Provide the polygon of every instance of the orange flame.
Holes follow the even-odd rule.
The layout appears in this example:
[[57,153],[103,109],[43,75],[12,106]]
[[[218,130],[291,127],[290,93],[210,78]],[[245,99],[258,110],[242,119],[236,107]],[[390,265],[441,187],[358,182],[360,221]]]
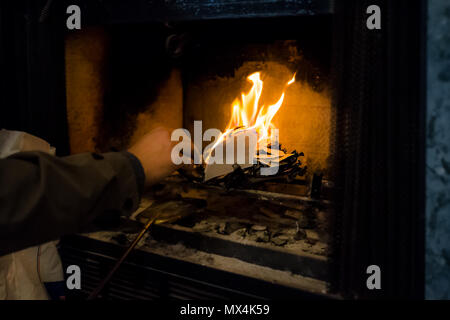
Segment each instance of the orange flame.
[[[276,127],[271,122],[274,117],[282,105],[285,95],[284,91],[276,103],[272,105],[259,107],[259,102],[263,87],[263,82],[260,78],[260,72],[256,72],[247,77],[247,79],[254,83],[248,94],[242,93],[241,95],[241,99],[237,98],[232,102],[232,115],[224,133],[219,138],[211,149],[211,153],[229,134],[242,130],[254,130],[257,132],[258,144],[260,144],[264,141],[269,141],[272,135],[271,130]],[[295,82],[295,73],[291,80],[286,83],[286,87]]]
[[[271,129],[275,127],[271,122],[273,118],[280,108],[283,102],[285,95],[284,91],[276,103],[267,107],[263,106],[259,108],[259,102],[263,87],[263,82],[260,78],[260,72],[256,72],[246,78],[254,83],[248,94],[242,93],[241,100],[235,99],[232,105],[232,115],[229,123],[226,128],[225,132],[243,127],[243,129],[255,129],[258,134],[258,141],[270,139],[271,135]],[[295,73],[292,79],[285,85],[288,86],[295,82]]]

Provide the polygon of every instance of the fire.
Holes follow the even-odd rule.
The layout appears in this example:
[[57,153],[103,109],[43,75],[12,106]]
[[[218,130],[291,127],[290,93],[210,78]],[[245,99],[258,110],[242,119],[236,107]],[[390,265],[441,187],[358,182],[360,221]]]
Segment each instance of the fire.
[[[211,152],[222,142],[229,136],[243,130],[255,130],[257,134],[258,147],[261,148],[263,143],[265,146],[272,136],[272,131],[275,127],[271,122],[274,117],[282,105],[285,97],[285,92],[283,92],[278,100],[275,104],[267,106],[258,106],[263,88],[263,82],[260,77],[260,72],[255,72],[246,78],[254,84],[248,93],[242,93],[240,98],[235,99],[232,104],[232,114],[229,122],[224,132],[211,148]],[[291,80],[286,83],[286,87],[295,82],[295,73]]]
[[[260,78],[260,72],[256,72],[247,77],[247,79],[254,83],[248,94],[242,93],[241,95],[241,99],[236,98],[232,104],[232,115],[230,121],[225,130],[224,135],[238,128],[247,129],[255,129],[258,134],[258,141],[270,139],[271,135],[271,129],[275,127],[271,122],[273,118],[280,108],[283,102],[285,95],[284,91],[276,103],[272,105],[259,107],[259,102],[263,87],[263,82]],[[295,82],[295,73],[291,80],[285,85],[287,86]]]

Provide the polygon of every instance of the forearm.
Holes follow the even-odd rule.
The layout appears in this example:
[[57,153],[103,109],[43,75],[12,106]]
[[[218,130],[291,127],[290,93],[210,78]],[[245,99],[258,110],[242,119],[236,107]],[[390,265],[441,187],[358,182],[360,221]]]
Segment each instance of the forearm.
[[53,157],[44,153],[36,152],[23,152],[1,160],[0,175],[0,252],[4,253],[14,251],[32,245],[54,239],[65,234],[80,232],[97,217],[104,215],[111,215],[130,214],[137,208],[140,198],[139,185],[137,175],[136,167],[130,159],[130,155],[123,153],[83,154],[60,158]]

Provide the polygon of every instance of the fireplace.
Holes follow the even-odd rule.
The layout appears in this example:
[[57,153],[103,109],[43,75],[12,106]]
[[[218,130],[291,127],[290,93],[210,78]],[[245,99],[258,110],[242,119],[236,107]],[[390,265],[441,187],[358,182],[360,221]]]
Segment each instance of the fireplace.
[[[82,291],[74,294],[84,297],[95,288],[149,217],[157,212],[177,217],[153,226],[102,292],[102,298],[275,298],[279,297],[336,298],[421,297],[423,293],[423,255],[424,153],[422,61],[422,2],[400,1],[318,1],[242,1],[227,5],[224,0],[210,3],[194,1],[155,2],[137,1],[132,5],[121,2],[78,1],[85,18],[82,30],[55,35],[64,41],[64,47],[59,47],[59,68],[53,72],[65,76],[64,87],[59,89],[67,110],[58,121],[67,124],[68,138],[47,132],[60,142],[59,150],[69,150],[73,153],[124,149],[150,129],[162,124],[174,128],[186,128],[193,136],[195,121],[201,121],[202,133],[209,128],[237,131],[256,126],[258,135],[266,129],[278,129],[280,147],[267,143],[258,147],[258,160],[250,165],[210,167],[201,163],[188,170],[182,169],[147,191],[133,219],[110,223],[108,230],[68,237],[62,240],[61,254],[65,265],[78,264],[84,271]],[[367,268],[377,264],[383,271],[383,291],[369,290],[366,285]],[[366,7],[377,3],[383,11],[381,30],[368,30]],[[260,175],[274,151],[282,152],[278,170],[274,175]],[[58,23],[60,16],[56,14],[48,23]],[[199,145],[204,149],[211,141],[202,141]],[[53,4],[56,13],[64,4]],[[257,126],[259,120],[268,126]]]
[[[196,142],[198,133],[202,142],[196,149],[205,150],[210,141],[205,141],[207,129],[216,128],[233,136],[244,134],[254,127],[258,136],[258,161],[249,167],[246,163],[234,168],[232,164],[205,164],[207,157],[189,169],[183,168],[148,192],[144,197],[141,212],[134,217],[143,223],[158,211],[181,216],[175,222],[153,226],[144,246],[150,251],[175,257],[173,252],[196,252],[185,258],[192,262],[202,261],[202,255],[210,255],[211,267],[234,272],[233,261],[244,264],[242,275],[251,276],[260,273],[260,279],[298,288],[305,286],[317,294],[325,294],[330,277],[330,256],[331,222],[334,211],[333,195],[335,186],[333,176],[334,154],[331,146],[335,139],[335,112],[331,104],[332,15],[327,13],[314,17],[262,18],[232,20],[184,21],[171,28],[155,24],[129,24],[104,28],[94,33],[68,35],[66,42],[66,75],[69,82],[66,95],[76,100],[83,96],[78,87],[77,71],[84,66],[75,57],[88,40],[103,39],[104,62],[98,61],[103,96],[95,124],[98,128],[94,136],[83,137],[84,127],[75,127],[81,119],[77,118],[80,103],[68,100],[68,113],[71,148],[87,148],[86,141],[95,138],[95,150],[106,151],[111,148],[122,149],[151,128],[168,121],[173,128],[185,128]],[[261,175],[276,150],[270,145],[274,129],[279,129],[279,171],[273,175]],[[91,236],[106,237],[109,241],[127,243],[123,233],[102,232]],[[208,157],[216,156],[220,145],[212,150]],[[224,158],[228,155],[224,142]],[[160,87],[157,92],[149,86]],[[154,73],[155,80],[147,80]]]

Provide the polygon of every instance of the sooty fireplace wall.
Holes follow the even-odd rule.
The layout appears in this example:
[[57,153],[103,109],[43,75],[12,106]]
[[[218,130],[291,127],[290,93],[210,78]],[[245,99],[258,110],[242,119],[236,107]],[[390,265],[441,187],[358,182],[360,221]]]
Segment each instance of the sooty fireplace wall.
[[[225,188],[221,185],[195,186],[178,175],[149,191],[137,216],[138,220],[153,210],[179,210],[181,217],[186,212],[197,212],[176,222],[155,226],[146,241],[130,256],[104,291],[104,298],[139,298],[172,297],[184,298],[245,297],[421,297],[423,293],[423,156],[423,34],[423,1],[323,1],[276,1],[224,3],[137,1],[132,5],[122,2],[78,1],[84,15],[82,31],[69,32],[57,26],[64,25],[65,3],[53,3],[45,15],[38,4],[26,7],[30,29],[17,31],[30,35],[28,58],[49,64],[45,75],[54,85],[52,90],[35,80],[25,91],[26,96],[37,104],[29,105],[24,101],[20,112],[41,115],[35,105],[58,111],[40,122],[24,121],[16,127],[47,138],[63,154],[70,144],[71,153],[125,147],[148,129],[161,123],[174,127],[187,127],[200,118],[223,130],[228,118],[230,99],[249,89],[244,77],[251,71],[266,73],[267,87],[274,75],[297,71],[296,86],[286,90],[285,113],[280,109],[276,124],[281,130],[280,143],[305,154],[299,159],[308,170],[291,181],[266,181],[248,188]],[[140,225],[128,222],[118,230],[64,239],[61,252],[65,264],[79,264],[85,272],[82,294],[89,293],[106,273]],[[366,288],[367,265],[379,265],[383,271],[383,291],[371,291]],[[369,30],[365,27],[367,6],[378,3],[383,13],[381,30]],[[24,79],[41,79],[42,71],[25,70]],[[224,114],[213,117],[205,101],[210,102]],[[60,133],[68,122],[68,140]],[[56,84],[65,75],[65,88]],[[37,49],[39,44],[47,50],[47,56]],[[66,101],[67,118],[60,110]]]

